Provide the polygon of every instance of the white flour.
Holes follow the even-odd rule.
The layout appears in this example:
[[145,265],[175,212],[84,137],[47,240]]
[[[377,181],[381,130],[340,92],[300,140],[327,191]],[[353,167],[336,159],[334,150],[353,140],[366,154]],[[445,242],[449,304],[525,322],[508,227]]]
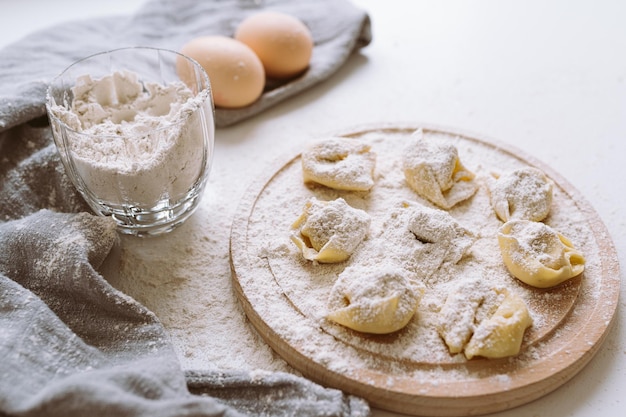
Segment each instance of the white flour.
[[52,108],[53,114],[71,129],[67,132],[68,140],[78,172],[88,189],[98,198],[114,205],[124,203],[150,208],[160,199],[177,200],[185,194],[197,180],[203,165],[203,145],[202,124],[197,109],[201,104],[191,91],[181,82],[164,85],[148,82],[142,83],[133,72],[117,72],[99,79],[93,79],[88,75],[79,77],[73,89],[74,97],[70,109],[57,105]]

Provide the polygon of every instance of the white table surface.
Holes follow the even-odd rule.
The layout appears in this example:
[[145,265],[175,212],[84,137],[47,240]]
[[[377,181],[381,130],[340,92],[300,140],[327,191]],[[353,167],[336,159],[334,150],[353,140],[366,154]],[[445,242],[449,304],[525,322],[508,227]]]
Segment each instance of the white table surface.
[[[547,163],[569,181],[592,203],[611,233],[622,267],[626,269],[626,186],[624,182],[626,146],[626,2],[619,0],[434,1],[354,0],[371,14],[374,42],[352,58],[335,76],[317,87],[283,103],[250,120],[230,128],[217,130],[215,170],[209,186],[219,184],[218,174],[233,157],[245,159],[251,178],[278,155],[284,143],[291,147],[315,135],[365,123],[388,122],[421,122],[458,128],[506,142]],[[616,325],[593,360],[577,376],[549,395],[518,408],[495,414],[502,417],[533,416],[622,416],[626,407],[626,332],[624,328],[624,289],[622,285]],[[143,2],[139,0],[91,1],[67,0],[0,0],[0,48],[33,31],[67,20],[134,12]],[[245,184],[235,185],[235,197],[245,189]],[[389,416],[395,414],[374,410],[374,416]],[[209,191],[207,198],[220,198]]]

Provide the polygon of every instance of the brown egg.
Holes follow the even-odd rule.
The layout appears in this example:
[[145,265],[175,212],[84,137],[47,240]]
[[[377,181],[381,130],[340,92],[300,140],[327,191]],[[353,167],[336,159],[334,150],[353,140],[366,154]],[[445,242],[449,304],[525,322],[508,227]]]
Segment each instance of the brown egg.
[[305,24],[297,18],[287,14],[275,12],[262,12],[250,16],[240,23],[235,33],[235,38],[249,46],[258,55],[262,62],[267,76],[274,78],[288,78],[299,74],[309,66],[313,48],[313,41],[311,33]]
[[[183,46],[180,53],[196,60],[206,71],[210,80],[215,107],[236,108],[247,106],[257,100],[262,93],[265,83],[265,75],[263,65],[257,56],[248,46],[234,39],[222,36],[207,36],[194,39]],[[179,60],[178,70],[181,79],[185,79],[182,60]]]

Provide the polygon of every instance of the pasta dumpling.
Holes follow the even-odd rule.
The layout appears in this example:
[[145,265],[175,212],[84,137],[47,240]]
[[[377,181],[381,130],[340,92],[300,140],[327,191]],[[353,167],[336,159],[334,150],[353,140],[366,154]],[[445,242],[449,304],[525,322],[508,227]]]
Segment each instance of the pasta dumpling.
[[525,330],[533,324],[526,305],[520,296],[503,289],[504,298],[493,315],[480,323],[463,351],[467,359],[471,359],[475,356],[480,356],[488,358],[499,358],[516,355],[520,350]]
[[386,334],[398,331],[407,325],[415,313],[423,292],[422,286],[417,282],[409,278],[408,272],[400,268],[383,266],[378,268],[350,266],[341,273],[331,291],[328,302],[328,311],[327,318],[336,323],[359,332],[375,334]]
[[305,204],[303,212],[291,226],[292,230],[291,239],[300,250],[305,259],[322,263],[331,263],[340,262],[348,259],[367,234],[371,221],[370,217],[365,211],[351,207],[341,198],[331,201],[321,201],[314,198]]
[[497,215],[503,222],[515,219],[536,221],[540,221],[546,218],[551,208],[553,185],[541,170],[530,167],[525,167],[504,174],[497,179],[491,190],[491,196],[492,204]]
[[524,220],[513,220],[504,224],[498,231],[498,240],[503,260],[510,273],[518,279],[529,285],[540,288],[546,288],[555,286],[582,273],[585,267],[585,259],[582,253],[574,248],[572,243],[567,238],[544,223]]
[[437,330],[452,354],[463,353],[468,360],[476,356],[480,356],[488,358],[498,358],[515,355],[519,352],[525,331],[533,323],[525,303],[518,295],[504,288],[491,288],[484,280],[476,279],[461,282],[450,292],[440,312]]
[[444,250],[441,254],[441,262],[449,262],[454,264],[458,263],[467,252],[476,239],[475,234],[463,226],[449,214],[442,210],[428,208],[428,207],[415,204],[416,205],[410,205],[411,211],[407,224],[408,230],[414,235],[417,240],[423,244],[433,244],[441,246]]
[[453,145],[424,140],[421,128],[413,134],[415,139],[407,149],[403,157],[403,169],[405,178],[409,186],[419,195],[441,208],[449,209],[458,203],[467,200],[475,194],[477,186],[473,180],[475,175],[463,166],[459,158],[457,149]]
[[367,191],[373,187],[376,156],[371,150],[370,146],[354,139],[335,137],[313,144],[302,153],[301,158],[304,183],[313,182],[338,190]]
[[447,279],[449,275],[445,270],[454,266],[464,258],[477,238],[473,232],[463,226],[446,211],[436,208],[431,208],[415,202],[400,201],[387,215],[380,228],[380,232],[373,235],[373,242],[369,242],[370,248],[374,242],[380,247],[377,251],[387,259],[393,259],[395,263],[418,275],[423,282],[429,282],[435,280]]

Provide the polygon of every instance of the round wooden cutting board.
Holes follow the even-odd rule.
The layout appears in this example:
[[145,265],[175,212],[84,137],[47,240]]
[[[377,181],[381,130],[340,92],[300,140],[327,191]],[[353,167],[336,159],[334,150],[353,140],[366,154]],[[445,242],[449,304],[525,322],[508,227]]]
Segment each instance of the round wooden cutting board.
[[[303,375],[325,386],[333,387],[364,398],[375,407],[417,416],[461,416],[485,414],[515,407],[545,395],[570,379],[590,361],[611,329],[619,295],[619,269],[616,252],[605,227],[592,208],[573,187],[547,165],[513,148],[458,131],[423,125],[380,125],[351,129],[333,134],[368,143],[377,157],[375,185],[370,193],[339,191],[304,184],[299,153],[281,161],[253,184],[244,195],[233,220],[230,251],[235,291],[252,325],[275,351]],[[342,197],[351,205],[368,209],[375,223],[391,203],[391,195],[428,205],[404,184],[400,160],[407,141],[418,128],[423,130],[425,139],[454,144],[464,166],[484,180],[473,198],[449,210],[450,214],[469,228],[479,229],[484,240],[473,248],[475,258],[481,260],[481,249],[493,244],[499,222],[489,207],[488,180],[492,175],[519,167],[532,166],[540,169],[554,182],[554,195],[551,213],[545,222],[568,237],[585,256],[585,273],[555,288],[540,290],[518,282],[498,262],[490,269],[525,299],[534,323],[526,332],[519,355],[503,359],[465,358],[462,354],[450,355],[443,340],[431,337],[428,345],[421,344],[422,333],[428,333],[428,311],[418,312],[406,328],[389,335],[369,335],[355,332],[324,319],[327,298],[337,276],[349,263],[321,264],[305,261],[289,238],[291,225],[302,212],[304,204],[312,197],[326,200]],[[466,224],[473,218],[481,218],[480,224]]]

